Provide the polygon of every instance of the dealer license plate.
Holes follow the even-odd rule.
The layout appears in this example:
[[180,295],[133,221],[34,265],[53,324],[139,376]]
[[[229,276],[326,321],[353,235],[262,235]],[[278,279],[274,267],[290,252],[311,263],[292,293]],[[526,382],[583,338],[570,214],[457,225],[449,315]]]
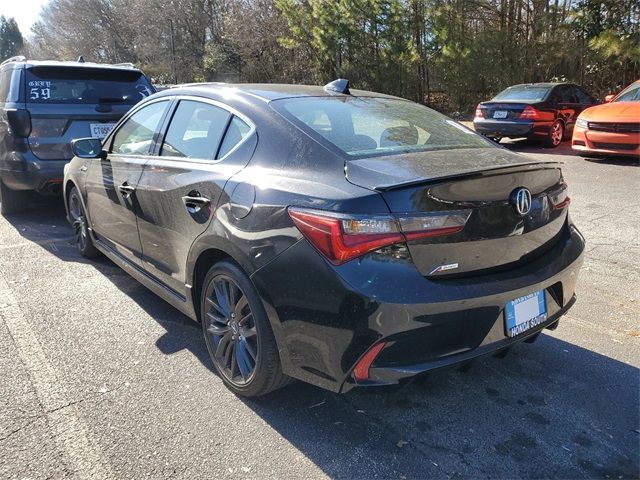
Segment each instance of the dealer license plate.
[[514,337],[543,323],[547,318],[546,304],[544,290],[541,290],[508,302],[505,308],[505,317],[507,336]]
[[493,116],[494,119],[503,119],[507,118],[508,114],[508,112],[506,111],[494,111]]
[[99,123],[95,124],[90,124],[91,137],[102,139],[108,135],[115,125],[115,123]]

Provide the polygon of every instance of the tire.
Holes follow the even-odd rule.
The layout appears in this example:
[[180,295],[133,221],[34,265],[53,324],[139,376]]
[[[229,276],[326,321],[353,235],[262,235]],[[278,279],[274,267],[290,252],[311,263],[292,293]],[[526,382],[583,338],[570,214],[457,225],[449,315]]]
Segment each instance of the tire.
[[3,215],[17,213],[25,210],[28,198],[26,192],[13,190],[8,187],[0,180],[0,213]]
[[201,322],[206,345],[215,369],[227,388],[239,396],[254,397],[264,395],[289,383],[289,378],[283,374],[275,338],[261,300],[250,279],[236,264],[229,261],[221,261],[210,268],[204,280],[201,292]]
[[74,238],[76,246],[81,256],[85,258],[95,258],[99,253],[94,244],[89,233],[85,212],[80,195],[76,187],[72,187],[67,200],[68,209],[74,231]]
[[545,139],[545,146],[549,148],[555,148],[561,144],[564,137],[564,125],[561,120],[556,120],[549,129],[549,133]]

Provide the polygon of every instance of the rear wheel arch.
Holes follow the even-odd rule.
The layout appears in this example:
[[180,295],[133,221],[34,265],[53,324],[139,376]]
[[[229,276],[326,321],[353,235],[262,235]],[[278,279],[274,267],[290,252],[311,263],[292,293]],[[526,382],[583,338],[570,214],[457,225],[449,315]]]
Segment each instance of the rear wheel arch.
[[201,252],[198,256],[194,264],[192,274],[192,297],[193,307],[199,322],[201,320],[200,309],[201,293],[205,278],[210,268],[217,263],[224,260],[230,261],[240,266],[236,260],[227,252],[218,248],[210,248]]

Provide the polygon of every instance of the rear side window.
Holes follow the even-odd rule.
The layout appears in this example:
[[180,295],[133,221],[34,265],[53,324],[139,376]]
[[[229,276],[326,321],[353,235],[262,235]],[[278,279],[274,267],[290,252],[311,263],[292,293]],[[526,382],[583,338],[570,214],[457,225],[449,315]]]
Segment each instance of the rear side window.
[[144,155],[149,155],[154,136],[163,117],[169,103],[168,101],[159,101],[146,106],[136,112],[124,122],[114,135],[111,152],[117,154]]
[[509,87],[494,97],[493,100],[506,101],[518,101],[539,102],[545,99],[551,88],[546,86],[522,85]]
[[205,159],[214,159],[229,120],[230,113],[223,109],[207,103],[182,99],[177,107],[167,131],[160,155],[165,156]]
[[133,70],[108,69],[73,67],[33,67],[26,70],[26,98],[28,103],[73,103],[77,104],[116,103],[132,105],[155,92],[153,88],[141,72]]
[[225,156],[230,152],[245,138],[251,133],[251,127],[237,116],[234,116],[229,125],[225,134],[224,139],[218,153],[217,158],[221,158]]
[[313,135],[318,135],[331,143],[347,154],[353,156],[385,155],[418,151],[464,148],[486,148],[492,146],[489,142],[443,115],[419,104],[399,99],[370,97],[308,97],[277,100],[272,102],[275,109],[301,129]]

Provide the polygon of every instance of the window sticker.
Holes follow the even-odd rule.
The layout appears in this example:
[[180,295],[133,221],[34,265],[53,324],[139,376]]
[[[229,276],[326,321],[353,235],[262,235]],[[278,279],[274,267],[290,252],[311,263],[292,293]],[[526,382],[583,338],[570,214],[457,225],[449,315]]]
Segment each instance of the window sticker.
[[30,100],[47,100],[51,98],[51,81],[28,81],[29,89]]

